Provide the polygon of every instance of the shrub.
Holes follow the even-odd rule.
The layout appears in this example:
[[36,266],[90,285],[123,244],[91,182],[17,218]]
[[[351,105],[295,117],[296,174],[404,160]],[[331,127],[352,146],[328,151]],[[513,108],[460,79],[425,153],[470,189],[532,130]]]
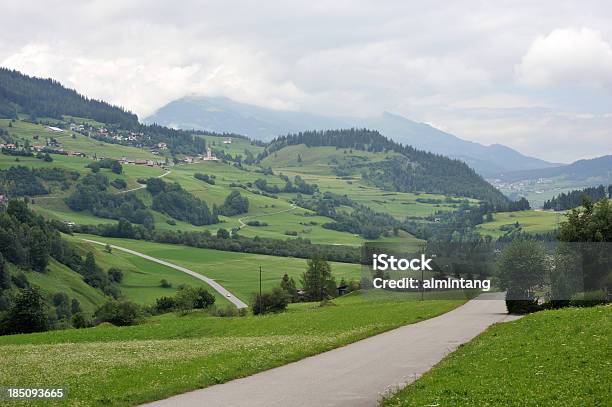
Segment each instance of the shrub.
[[230,317],[245,316],[247,312],[245,308],[239,309],[233,306],[228,306],[216,308],[218,307],[211,307],[208,313],[212,316],[221,317]]
[[508,289],[506,296],[506,305],[508,313],[513,314],[526,314],[534,312],[539,311],[541,308],[538,302],[537,298],[533,297],[528,291],[516,289]]
[[267,226],[269,225],[265,222],[263,222],[256,220],[252,220],[254,221],[249,221],[245,223],[249,226],[256,227],[260,227]]
[[115,179],[109,184],[111,185],[117,189],[125,189],[127,186],[127,184],[125,180],[121,179]]
[[589,307],[606,304],[610,302],[609,298],[605,291],[601,290],[594,291],[590,291],[582,293],[577,294],[572,297],[570,301],[570,305],[576,307]]
[[162,279],[161,281],[160,279],[160,287],[165,288],[171,288],[172,286],[172,284],[168,281],[166,279]]
[[123,272],[119,269],[114,267],[109,269],[107,273],[109,278],[112,282],[119,283],[123,280]]
[[214,296],[208,292],[205,288],[201,287],[196,288],[184,285],[181,285],[175,298],[176,308],[184,312],[193,309],[204,309],[214,304],[215,300]]
[[172,311],[176,306],[176,302],[174,298],[170,297],[164,297],[166,296],[156,299],[155,310],[158,313],[164,313]]
[[137,324],[140,320],[142,316],[142,309],[136,304],[130,301],[119,301],[111,300],[102,305],[94,314],[97,323],[104,322],[108,322],[118,326],[124,326]]
[[73,327],[78,329],[91,327],[93,325],[92,321],[85,316],[82,312],[78,312],[80,313],[73,314],[71,322]]
[[272,313],[276,313],[285,311],[289,302],[289,295],[279,287],[275,287],[271,292],[262,293],[261,295],[257,294],[254,297],[252,305],[252,311],[254,315]]

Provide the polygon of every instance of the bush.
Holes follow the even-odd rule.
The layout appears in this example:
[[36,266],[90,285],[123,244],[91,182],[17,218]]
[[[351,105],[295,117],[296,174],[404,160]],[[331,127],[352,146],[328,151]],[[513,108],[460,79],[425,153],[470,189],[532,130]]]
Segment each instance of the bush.
[[168,281],[166,279],[162,279],[161,281],[160,279],[160,287],[165,288],[171,288],[172,286],[172,284]]
[[538,302],[537,298],[534,297],[526,291],[522,290],[514,289],[509,289],[506,294],[506,305],[508,313],[513,314],[527,314],[538,311],[542,309]]
[[176,302],[174,298],[170,297],[164,297],[166,296],[156,299],[155,310],[158,313],[164,313],[172,311],[176,306]]
[[229,317],[246,316],[246,312],[247,312],[245,308],[239,309],[233,306],[227,306],[218,308],[216,307],[211,307],[209,314],[216,317]]
[[125,180],[121,179],[116,179],[109,183],[111,185],[117,189],[125,189],[127,186],[127,184]]
[[285,311],[289,302],[289,295],[279,287],[275,287],[271,292],[262,293],[261,296],[257,293],[255,296],[252,303],[252,311],[254,315],[272,313],[276,313]]
[[181,285],[175,298],[176,308],[184,312],[194,309],[204,309],[214,304],[215,300],[214,296],[208,292],[205,288],[201,287],[196,288],[184,285]]
[[610,302],[609,298],[605,291],[601,290],[594,291],[590,291],[582,293],[577,294],[572,297],[570,301],[570,306],[579,307],[589,307],[606,304]]
[[77,313],[72,316],[72,321],[71,319],[72,325],[73,327],[78,329],[91,327],[93,324],[91,320],[87,318],[86,317],[83,313]]
[[254,221],[250,221],[246,222],[246,225],[254,227],[262,227],[267,226],[269,225],[265,222],[263,222],[256,220],[252,220]]
[[142,316],[142,310],[140,306],[130,301],[116,301],[112,300],[107,302],[99,308],[94,314],[97,324],[103,322],[108,322],[114,325],[119,326],[135,325],[139,322]]
[[112,282],[119,283],[123,280],[123,272],[119,269],[114,267],[109,269],[107,273],[109,278]]

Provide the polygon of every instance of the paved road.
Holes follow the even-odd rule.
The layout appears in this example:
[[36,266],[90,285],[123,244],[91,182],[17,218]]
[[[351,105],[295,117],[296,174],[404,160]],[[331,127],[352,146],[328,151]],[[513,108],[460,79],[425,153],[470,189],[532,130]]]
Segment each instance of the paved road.
[[479,298],[441,316],[393,330],[337,349],[247,377],[151,403],[146,406],[164,407],[175,406],[187,407],[206,406],[260,407],[289,406],[295,407],[308,406],[377,406],[381,396],[411,383],[461,344],[467,342],[491,325],[514,317],[507,315],[504,302],[498,294],[485,294]]
[[[196,278],[205,282],[209,285],[238,308],[246,308],[249,306],[232,294],[229,291],[214,280],[208,277],[202,275],[192,270],[183,267],[145,254],[129,249],[114,245],[110,245],[111,248],[126,252],[140,257],[166,266],[188,274]],[[81,238],[81,240],[91,243],[102,245],[106,245],[108,243]]]

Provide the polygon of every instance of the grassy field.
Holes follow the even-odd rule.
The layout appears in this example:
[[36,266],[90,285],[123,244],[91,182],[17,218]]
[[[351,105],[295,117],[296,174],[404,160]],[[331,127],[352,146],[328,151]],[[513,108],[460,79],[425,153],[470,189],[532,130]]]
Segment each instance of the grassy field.
[[85,312],[90,314],[108,299],[101,292],[85,283],[81,275],[52,259],[51,259],[46,271],[42,273],[29,270],[23,271],[27,278],[28,282],[41,288],[43,292],[50,296],[56,293],[63,292],[67,294],[70,299],[76,298]]
[[612,398],[612,349],[609,342],[612,332],[612,306],[539,312],[517,321],[495,325],[468,344],[451,354],[432,370],[417,381],[383,404],[388,407],[407,406],[607,406]]
[[[125,156],[134,159],[154,159],[158,161],[159,157],[154,155],[147,150],[128,146],[106,143],[84,136],[78,133],[67,130],[60,132],[50,130],[46,126],[18,120],[12,123],[12,127],[9,127],[10,119],[0,119],[0,128],[4,129],[12,136],[29,140],[32,145],[38,144],[44,146],[45,138],[55,138],[63,149],[67,151],[76,151],[85,153],[91,155],[95,154],[99,157],[119,158]],[[38,140],[34,139],[37,135]],[[75,137],[71,137],[74,133]]]
[[[86,238],[97,241],[106,242],[122,247],[128,248],[187,268],[214,279],[242,300],[248,303],[252,294],[259,290],[259,265],[263,266],[262,285],[265,291],[278,285],[282,276],[286,273],[298,283],[302,274],[306,269],[306,260],[302,259],[271,256],[195,248],[179,245],[155,243],[135,240],[82,235],[77,235],[69,239],[73,241],[80,238]],[[359,265],[355,264],[331,262],[332,271],[338,282],[341,278],[359,280],[361,276],[361,270]],[[99,253],[99,247],[90,247]],[[170,281],[174,284],[177,280],[173,278]],[[115,250],[112,256],[119,255]]]
[[510,227],[518,222],[520,227],[521,231],[529,233],[545,233],[553,231],[558,227],[558,223],[564,219],[563,212],[556,212],[527,210],[529,211],[509,212],[502,212],[493,214],[493,221],[481,224],[476,227],[477,231],[482,234],[491,236],[495,238],[502,236],[507,232],[501,229],[503,227]]
[[227,318],[209,317],[202,313],[194,313],[183,316],[171,314],[151,318],[143,325],[128,327],[101,326],[89,329],[57,331],[35,334],[0,337],[0,381],[5,386],[35,387],[62,386],[68,389],[68,398],[63,405],[126,406],[157,399],[223,382],[294,361],[406,324],[420,321],[443,313],[459,305],[461,301],[405,301],[383,297],[376,301],[360,299],[357,293],[333,301],[335,305],[320,307],[317,303],[293,305],[287,313],[257,317],[252,316]]
[[249,140],[241,138],[232,137],[230,145],[222,142],[226,139],[226,137],[206,136],[200,136],[205,139],[208,146],[215,150],[222,149],[225,153],[235,157],[240,155],[245,159],[246,155],[245,149],[249,151],[255,156],[264,151],[264,147],[259,146],[252,144]]

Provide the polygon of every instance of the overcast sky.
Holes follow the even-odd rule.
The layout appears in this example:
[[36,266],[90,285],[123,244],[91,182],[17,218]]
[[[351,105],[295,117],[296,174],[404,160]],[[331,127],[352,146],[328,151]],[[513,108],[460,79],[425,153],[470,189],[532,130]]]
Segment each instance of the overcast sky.
[[86,95],[121,105],[144,117],[170,101],[187,94],[222,95],[241,101],[270,107],[335,115],[373,116],[387,110],[484,144],[503,143],[528,154],[553,161],[564,162],[612,153],[612,6],[609,1],[385,1],[226,1],[144,1],[116,0],[88,1],[47,1],[0,0],[0,65],[38,76],[52,77]]

